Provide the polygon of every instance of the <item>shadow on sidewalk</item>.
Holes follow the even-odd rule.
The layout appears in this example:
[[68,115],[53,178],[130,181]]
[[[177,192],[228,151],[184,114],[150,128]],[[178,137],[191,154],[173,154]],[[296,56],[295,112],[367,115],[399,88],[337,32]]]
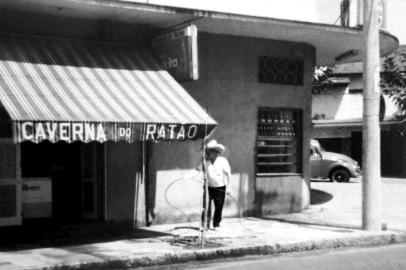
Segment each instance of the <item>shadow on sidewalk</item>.
[[306,226],[320,226],[330,228],[327,230],[330,230],[336,232],[353,232],[353,230],[359,230],[362,229],[358,226],[347,225],[339,224],[330,224],[319,222],[321,223],[315,222],[309,222],[294,220],[287,218],[286,219],[282,218],[263,217],[263,219],[268,220],[276,221],[280,222]]
[[338,224],[318,222],[308,222],[300,220],[295,220],[295,218],[288,218],[290,217],[282,218],[275,217],[269,216],[271,217],[261,217],[261,219],[263,219],[273,221],[298,225],[307,226],[311,227],[312,226],[317,226],[326,227],[327,230],[335,232],[341,232],[345,233],[352,232],[355,230],[360,230],[361,228],[360,226],[356,226],[348,225]]
[[324,191],[316,189],[311,189],[310,202],[311,205],[316,205],[325,203],[333,199],[333,195]]
[[128,225],[100,222],[92,222],[94,223],[62,225],[51,223],[42,223],[26,224],[22,226],[8,227],[4,227],[0,228],[0,251],[9,251],[30,249],[39,248],[62,247],[113,241],[162,237],[163,236],[172,236],[172,234],[164,233],[142,229],[131,229]]

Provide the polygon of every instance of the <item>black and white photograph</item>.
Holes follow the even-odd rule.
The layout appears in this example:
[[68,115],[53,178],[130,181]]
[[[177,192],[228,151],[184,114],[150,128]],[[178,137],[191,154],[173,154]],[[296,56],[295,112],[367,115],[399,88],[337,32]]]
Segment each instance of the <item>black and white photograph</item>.
[[158,270],[269,270],[406,270],[406,0],[0,0],[0,270],[112,270],[129,269]]

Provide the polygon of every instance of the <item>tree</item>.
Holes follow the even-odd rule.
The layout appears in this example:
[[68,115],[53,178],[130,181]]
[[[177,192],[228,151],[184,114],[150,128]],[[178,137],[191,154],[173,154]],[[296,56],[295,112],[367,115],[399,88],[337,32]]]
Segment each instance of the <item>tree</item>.
[[404,118],[406,113],[406,53],[398,53],[388,57],[384,59],[383,68],[381,72],[381,79],[380,84],[382,93],[389,96],[395,103],[399,108],[401,112],[399,116],[400,118]]
[[317,67],[317,65],[314,69],[313,88],[313,94],[319,94],[324,90],[328,89],[332,84],[330,78],[331,77],[333,73],[333,68],[331,67],[325,66],[321,66]]

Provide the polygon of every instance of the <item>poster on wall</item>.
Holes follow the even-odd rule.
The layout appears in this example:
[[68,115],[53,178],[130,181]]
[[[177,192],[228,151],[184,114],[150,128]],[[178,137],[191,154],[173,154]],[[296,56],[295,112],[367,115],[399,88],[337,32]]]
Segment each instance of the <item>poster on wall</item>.
[[52,213],[52,182],[51,178],[22,178],[22,214],[23,218],[44,218],[51,217]]
[[178,81],[183,81],[198,80],[199,76],[198,63],[197,31],[196,25],[190,25],[181,29],[174,30],[154,37],[152,41],[152,48],[154,53],[160,61],[163,67]]

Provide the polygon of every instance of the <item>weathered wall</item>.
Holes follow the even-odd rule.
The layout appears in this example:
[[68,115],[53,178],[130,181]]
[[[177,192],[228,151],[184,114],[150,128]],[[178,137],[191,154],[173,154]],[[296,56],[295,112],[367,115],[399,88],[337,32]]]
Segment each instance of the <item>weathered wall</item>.
[[136,220],[138,225],[145,225],[145,182],[143,182],[141,177],[142,151],[140,144],[117,143],[109,142],[106,145],[106,199],[106,219],[109,220],[130,222]]
[[[201,76],[198,81],[183,84],[189,92],[209,113],[219,124],[212,137],[225,145],[227,149],[225,153],[232,167],[231,192],[232,198],[227,198],[224,216],[235,216],[240,213],[249,214],[260,213],[264,214],[299,211],[309,204],[308,185],[302,180],[308,176],[308,165],[307,161],[309,150],[308,146],[310,126],[311,94],[310,86],[314,61],[314,50],[311,46],[286,42],[227,36],[212,35],[200,33],[199,45]],[[202,183],[190,180],[173,181],[179,178],[188,178],[196,173],[193,169],[200,163],[200,142],[195,143],[169,144],[163,143],[154,145],[151,166],[155,173],[151,176],[156,186],[155,198],[150,198],[154,203],[155,222],[169,222],[181,219],[196,218],[200,215],[202,198]],[[255,181],[255,157],[256,123],[257,111],[260,106],[279,108],[299,108],[304,110],[304,156],[303,175],[269,177]],[[304,50],[305,59],[305,85],[298,87],[286,85],[260,84],[257,78],[259,56],[264,55],[282,58],[292,58],[292,48]],[[165,192],[170,203],[185,212],[186,216],[179,211],[174,210],[165,200]]]

